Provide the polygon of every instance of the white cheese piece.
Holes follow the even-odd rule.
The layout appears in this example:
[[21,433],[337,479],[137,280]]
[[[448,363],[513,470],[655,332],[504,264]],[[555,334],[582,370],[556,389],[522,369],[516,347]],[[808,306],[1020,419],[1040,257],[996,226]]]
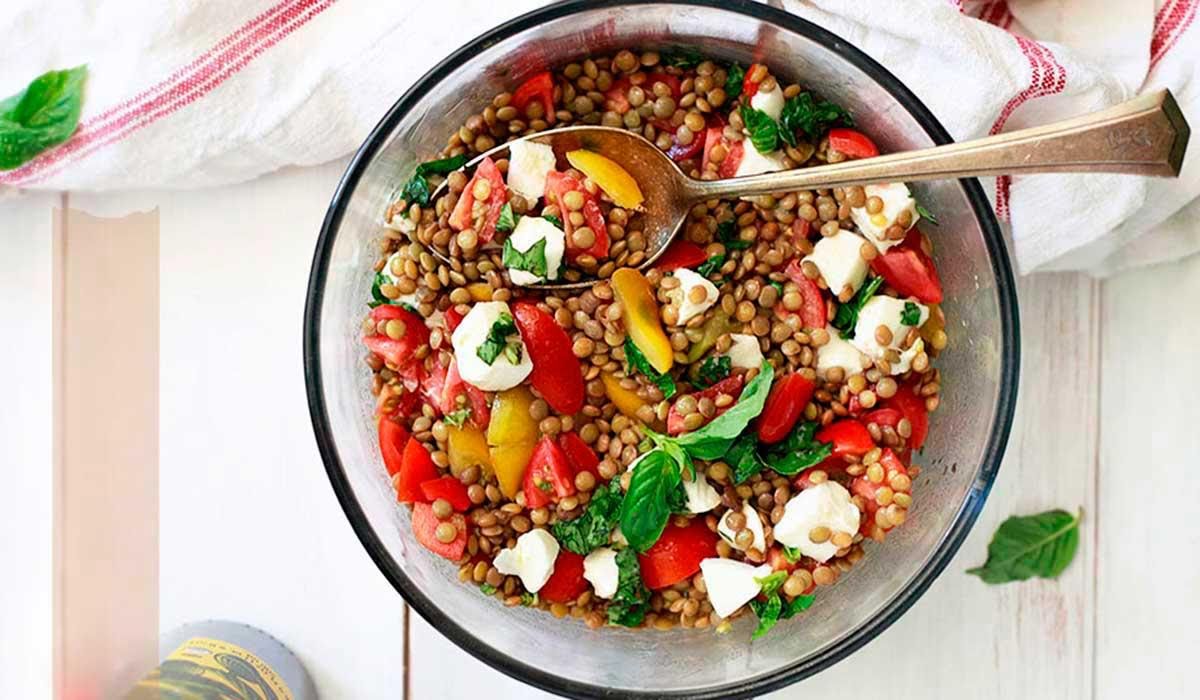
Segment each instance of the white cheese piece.
[[772,91],[764,91],[760,90],[751,98],[750,103],[753,108],[760,110],[766,113],[774,120],[779,120],[785,104],[785,101],[782,89],[777,85]]
[[414,232],[417,227],[416,222],[412,221],[406,212],[400,212],[393,215],[392,219],[384,224],[385,228],[396,231],[408,234]]
[[709,484],[704,474],[697,471],[691,481],[684,476],[683,485],[687,501],[687,508],[690,513],[698,514],[708,512],[721,503],[721,498],[717,491]]
[[742,159],[738,164],[734,177],[740,177],[764,173],[780,171],[784,169],[782,160],[783,154],[777,150],[765,154],[758,152],[748,138],[743,140],[744,146]]
[[518,576],[527,591],[534,594],[543,586],[553,573],[554,566],[559,550],[559,545],[552,535],[544,529],[535,529],[518,537],[515,547],[502,550],[494,557],[493,564],[502,574]]
[[862,373],[865,357],[855,346],[840,337],[840,332],[832,327],[828,327],[829,341],[817,349],[817,375],[823,379],[828,371],[836,367],[842,369],[846,377]]
[[531,216],[522,216],[518,222],[509,239],[516,250],[520,252],[526,252],[540,240],[546,239],[545,253],[547,274],[544,278],[525,270],[509,269],[509,277],[515,285],[529,285],[538,284],[544,281],[557,279],[565,250],[565,233],[549,221],[541,217]]
[[821,237],[814,246],[813,253],[803,259],[816,265],[831,292],[837,297],[848,284],[855,293],[861,287],[867,275],[868,263],[861,256],[862,245],[866,242],[863,238],[849,231],[843,230],[831,237]]
[[858,228],[882,253],[900,243],[902,240],[886,240],[885,231],[895,223],[902,212],[907,211],[911,217],[910,228],[921,218],[916,208],[916,201],[905,184],[900,182],[880,185],[867,185],[864,189],[867,197],[879,197],[884,205],[882,212],[873,215],[868,212],[865,206],[851,209],[851,217]]
[[386,278],[394,285],[398,282],[400,278],[392,272],[392,263],[402,256],[403,251],[397,251],[390,256],[386,261],[382,270],[381,271],[385,278]]
[[[741,512],[745,517],[747,526],[753,535],[751,546],[761,552],[766,552],[766,546],[765,535],[762,523],[755,508],[748,502],[743,502]],[[741,546],[735,542],[735,531],[728,525],[728,520],[733,511],[727,511],[718,524],[718,532],[732,547],[741,551],[746,551],[746,547]]]
[[861,514],[852,502],[850,493],[841,485],[832,481],[826,481],[804,490],[789,500],[785,507],[784,516],[774,528],[775,540],[798,550],[803,554],[821,562],[826,562],[836,554],[838,547],[828,540],[818,543],[813,542],[809,536],[812,530],[820,525],[827,528],[831,534],[841,532],[853,534],[858,532]]
[[756,596],[761,590],[761,584],[757,581],[773,573],[771,565],[765,564],[756,567],[736,560],[719,558],[709,558],[701,561],[700,565],[709,599],[717,615],[723,618],[732,614]]
[[507,187],[521,195],[532,206],[543,196],[548,173],[554,171],[556,166],[556,158],[551,146],[527,141],[516,141],[509,146],[509,165],[507,173]]
[[616,562],[616,551],[607,547],[602,547],[591,552],[584,558],[584,578],[592,584],[595,595],[602,598],[611,599],[617,590],[619,581],[619,568]]
[[[705,277],[691,270],[684,268],[678,268],[672,273],[680,282],[679,292],[682,296],[679,309],[678,320],[679,325],[684,325],[692,318],[703,313],[715,303],[719,297],[719,293],[715,285]],[[691,296],[694,288],[702,288],[705,293],[704,300],[699,303],[692,302]]]
[[763,360],[759,339],[755,336],[747,334],[731,334],[732,344],[726,354],[731,360],[731,367],[736,368],[743,368],[748,369],[761,367]]
[[[900,361],[890,363],[890,373],[894,375],[906,372],[911,366],[912,359],[924,348],[923,341],[918,338],[907,350],[901,350],[901,344],[913,326],[903,325],[902,316],[907,304],[913,304],[919,311],[919,319],[915,327],[919,327],[928,320],[929,312],[927,307],[912,300],[903,300],[887,296],[877,295],[868,300],[859,313],[852,344],[866,355],[877,361],[885,358],[887,350],[893,350],[900,355]],[[876,337],[876,331],[881,326],[887,327],[891,335],[891,341],[886,345],[881,345]]]
[[513,316],[506,302],[480,302],[473,305],[451,336],[451,341],[460,374],[465,381],[485,391],[499,391],[519,385],[532,371],[532,362],[525,342],[520,342],[520,360],[515,366],[503,352],[489,365],[479,356],[477,350],[488,338],[492,325],[504,314]]

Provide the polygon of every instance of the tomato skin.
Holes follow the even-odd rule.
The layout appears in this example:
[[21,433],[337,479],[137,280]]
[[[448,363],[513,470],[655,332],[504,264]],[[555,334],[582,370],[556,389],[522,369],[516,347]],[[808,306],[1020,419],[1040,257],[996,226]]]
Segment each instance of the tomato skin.
[[656,268],[665,271],[669,271],[681,268],[690,268],[701,264],[709,258],[703,247],[690,241],[678,239],[671,243],[655,263]]
[[687,526],[682,527],[669,523],[659,540],[644,553],[638,555],[643,582],[649,589],[658,590],[671,586],[695,574],[700,568],[700,562],[704,559],[716,556],[717,535],[708,529],[704,519],[699,517],[691,519]]
[[540,440],[532,455],[524,476],[524,490],[528,508],[537,508],[573,495],[575,491],[573,474],[562,449],[547,435]]
[[750,65],[743,80],[742,93],[745,97],[748,105],[749,99],[756,95],[759,89],[759,83],[753,82],[750,78],[750,76],[755,70],[759,64],[755,63]]
[[462,321],[465,316],[458,310],[456,306],[451,306],[445,311],[444,316],[448,330],[452,333]]
[[401,424],[389,418],[384,417],[379,420],[378,429],[378,434],[381,453],[388,475],[392,476],[400,471],[403,460],[403,454],[410,437],[409,433]]
[[[441,521],[434,514],[430,505],[426,503],[417,503],[413,505],[412,520],[414,535],[418,542],[434,553],[453,561],[461,559],[467,546],[469,526],[463,514],[455,513],[445,521]],[[443,522],[449,522],[455,526],[458,533],[455,539],[448,543],[444,543],[436,538],[436,528]]]
[[885,409],[894,409],[908,419],[911,425],[912,432],[908,440],[908,447],[912,449],[920,449],[924,444],[929,432],[929,416],[923,399],[916,394],[914,386],[910,383],[901,385],[894,396],[883,401],[881,406]]
[[758,421],[757,433],[760,442],[771,444],[784,439],[792,430],[816,390],[816,383],[798,373],[793,373],[776,381],[768,397]]
[[595,242],[588,248],[580,248],[573,245],[571,235],[575,227],[571,222],[569,217],[562,217],[563,229],[566,236],[566,251],[568,259],[573,260],[580,255],[586,253],[600,259],[608,256],[610,244],[607,228],[596,196],[587,190],[579,179],[565,173],[554,171],[547,174],[544,196],[548,202],[552,201],[560,205],[565,194],[572,191],[580,192],[584,199],[582,211],[587,225],[595,235]]
[[557,603],[567,603],[575,601],[579,596],[587,590],[589,585],[583,575],[584,571],[584,557],[578,554],[561,548],[554,563],[554,568],[550,577],[538,592],[539,599]]
[[598,470],[599,458],[594,450],[575,431],[567,431],[560,434],[559,439],[559,445],[573,471],[576,475],[582,472],[590,472],[599,482],[601,478]]
[[885,471],[881,483],[874,483],[865,475],[856,477],[851,481],[850,488],[851,493],[862,498],[866,502],[860,529],[863,534],[878,539],[883,536],[879,533],[891,530],[894,526],[881,527],[876,519],[876,512],[882,507],[877,500],[878,491],[885,486],[895,493],[911,493],[911,481],[909,481],[910,486],[902,491],[894,491],[891,486],[894,477],[899,475],[908,476],[907,468],[896,453],[889,448],[883,448],[879,463]]
[[481,390],[463,380],[458,370],[456,359],[452,357],[445,373],[444,385],[441,392],[439,401],[436,407],[444,414],[448,414],[458,410],[459,406],[457,400],[457,396],[465,394],[471,410],[470,422],[480,429],[486,429],[490,418],[490,406],[485,393]]
[[385,320],[398,320],[404,323],[406,331],[403,337],[397,340],[384,335],[374,334],[365,336],[363,340],[368,349],[381,357],[387,362],[398,368],[403,368],[415,359],[413,355],[418,347],[429,342],[430,332],[423,319],[407,309],[396,305],[384,304],[371,310],[370,317],[375,323]]
[[511,103],[521,114],[524,119],[525,108],[535,99],[543,104],[544,112],[544,118],[548,124],[555,124],[556,114],[554,107],[554,82],[551,72],[546,71],[534,75],[521,84],[513,93]]
[[480,242],[485,243],[490,242],[495,234],[496,224],[505,204],[508,200],[508,192],[502,175],[491,158],[487,157],[477,165],[475,172],[462,193],[449,219],[449,224],[456,230],[461,231],[472,227],[475,199],[473,191],[475,183],[481,179],[486,179],[492,188],[488,198],[488,211],[478,235]]
[[877,147],[871,139],[864,134],[856,130],[847,128],[834,128],[829,131],[828,136],[829,147],[854,158],[864,158],[878,156],[879,152]]
[[554,410],[562,414],[573,415],[582,409],[585,396],[585,385],[579,361],[574,355],[572,341],[563,328],[548,314],[529,301],[519,301],[511,305],[515,321],[523,341],[527,345],[533,365],[529,378],[530,383],[545,399]]
[[841,458],[847,456],[855,456],[860,457],[875,447],[875,443],[864,425],[856,419],[844,419],[826,426],[816,433],[815,438],[818,442],[833,444],[831,458]]
[[[718,394],[723,393],[733,396],[735,400],[726,407],[717,409],[716,413],[706,423],[716,418],[734,405],[744,386],[744,374],[733,374],[708,388],[691,394],[699,401],[704,398],[715,399]],[[685,432],[684,417],[676,408],[681,394],[671,406],[667,420],[667,427],[669,435],[678,435]]]
[[896,428],[900,421],[904,416],[898,409],[892,408],[878,408],[861,415],[860,420],[864,425],[869,425],[873,423],[881,427],[887,427]]
[[921,247],[921,234],[915,227],[908,232],[903,242],[875,258],[871,263],[872,270],[884,279],[886,283],[895,289],[901,297],[912,296],[926,304],[940,303],[943,299],[943,289],[934,263]]
[[422,482],[420,488],[426,500],[431,503],[440,498],[446,500],[456,512],[465,512],[471,509],[472,504],[468,496],[467,487],[455,477],[449,475]]
[[802,241],[807,241],[810,237],[812,229],[812,223],[801,217],[797,217],[792,224],[792,230],[793,240],[797,245]]
[[717,166],[717,173],[720,178],[730,178],[734,176],[744,154],[744,145],[743,141],[730,142],[724,138],[724,125],[713,125],[706,128],[702,164],[702,172],[707,170],[711,159],[711,152],[716,145],[721,144],[726,148],[726,158]]
[[[785,269],[785,273],[791,281],[796,284],[802,299],[802,305],[798,313],[805,328],[824,328],[827,323],[827,305],[820,288],[816,281],[804,276],[799,259],[793,259]],[[783,308],[777,304],[777,309]]]
[[427,501],[421,489],[421,483],[439,478],[439,473],[428,451],[423,444],[414,438],[409,438],[404,450],[400,467],[393,477],[393,484],[396,490],[398,502],[423,503]]

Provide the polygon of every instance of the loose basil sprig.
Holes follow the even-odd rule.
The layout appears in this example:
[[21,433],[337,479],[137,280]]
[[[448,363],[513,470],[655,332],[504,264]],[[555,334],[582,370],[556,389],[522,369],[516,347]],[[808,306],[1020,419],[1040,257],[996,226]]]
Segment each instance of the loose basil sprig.
[[835,316],[830,325],[839,330],[842,338],[847,339],[853,338],[855,329],[860,311],[883,283],[882,277],[874,277],[864,284],[850,301],[840,305]]
[[81,111],[82,93],[87,73],[86,65],[70,69],[50,71],[37,77],[23,90],[0,101],[0,170],[11,170],[27,162],[43,152],[66,141],[75,132]]
[[624,345],[625,356],[631,368],[647,377],[662,391],[665,398],[671,398],[677,391],[677,386],[673,377],[668,373],[660,373],[653,367],[633,342],[631,338],[626,338]]
[[988,547],[988,557],[985,565],[968,570],[968,574],[979,576],[985,583],[996,584],[1025,580],[1034,576],[1051,579],[1055,578],[1065,570],[1074,558],[1079,543],[1079,526],[1083,510],[1076,515],[1057,509],[1034,515],[1010,517],[999,526]]

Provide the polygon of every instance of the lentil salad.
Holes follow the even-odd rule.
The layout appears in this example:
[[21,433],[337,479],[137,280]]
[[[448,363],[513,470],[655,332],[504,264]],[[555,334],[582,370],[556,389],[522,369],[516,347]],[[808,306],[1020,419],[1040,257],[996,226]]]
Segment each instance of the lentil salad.
[[[636,129],[697,178],[731,177],[874,155],[878,150],[841,109],[755,65],[748,67],[624,50],[535,75],[469,118],[449,139],[440,159],[421,164],[386,213],[370,313],[362,325],[378,408],[380,448],[400,502],[411,504],[414,535],[425,547],[459,565],[459,577],[508,605],[529,605],[600,626],[722,628],[749,609],[760,619],[756,637],[811,605],[816,588],[832,584],[864,556],[865,539],[881,540],[906,518],[919,468],[910,461],[928,433],[928,413],[938,408],[940,375],[930,362],[948,344],[930,239],[914,226],[925,213],[904,184],[792,192],[745,201],[712,201],[693,208],[681,236],[645,274],[632,269],[646,258],[646,237],[624,173],[568,154],[515,152],[465,173],[463,163],[507,139],[571,123]],[[555,278],[576,281],[588,274],[598,279],[588,291],[532,295],[520,285]],[[447,194],[431,202],[432,181],[447,179]],[[446,251],[453,262],[441,265],[426,248]]]

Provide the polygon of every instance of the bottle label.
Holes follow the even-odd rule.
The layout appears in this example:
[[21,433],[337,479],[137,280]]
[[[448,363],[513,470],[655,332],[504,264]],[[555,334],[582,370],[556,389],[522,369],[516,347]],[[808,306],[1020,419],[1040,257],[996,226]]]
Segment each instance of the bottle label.
[[247,650],[221,640],[203,637],[194,637],[183,643],[164,659],[161,664],[136,685],[129,697],[149,697],[148,692],[158,692],[157,698],[219,698],[223,700],[294,700],[294,696],[281,677],[267,664]]

